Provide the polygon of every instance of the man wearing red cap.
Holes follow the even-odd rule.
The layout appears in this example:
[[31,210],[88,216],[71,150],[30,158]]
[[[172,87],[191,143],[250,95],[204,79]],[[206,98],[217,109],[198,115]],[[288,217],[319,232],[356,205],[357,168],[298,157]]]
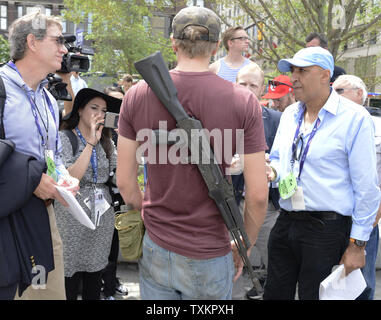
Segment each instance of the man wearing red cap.
[[274,104],[274,108],[282,112],[291,104],[295,103],[295,99],[291,81],[289,77],[285,75],[280,75],[269,81],[268,93],[261,98],[264,99],[272,99]]

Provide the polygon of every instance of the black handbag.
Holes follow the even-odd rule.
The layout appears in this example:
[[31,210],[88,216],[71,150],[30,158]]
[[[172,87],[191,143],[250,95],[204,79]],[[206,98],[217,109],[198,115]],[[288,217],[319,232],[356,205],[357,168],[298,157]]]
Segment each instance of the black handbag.
[[14,150],[15,148],[15,144],[10,140],[5,139],[5,134],[3,122],[4,112],[5,103],[6,97],[6,93],[5,88],[2,77],[0,75],[0,168],[5,161]]

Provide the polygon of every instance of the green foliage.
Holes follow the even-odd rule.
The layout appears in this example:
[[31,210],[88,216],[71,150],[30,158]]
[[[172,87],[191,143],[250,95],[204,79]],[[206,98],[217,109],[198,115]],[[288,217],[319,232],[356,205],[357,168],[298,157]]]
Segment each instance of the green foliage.
[[141,191],[144,191],[145,186],[144,183],[144,172],[143,165],[140,165],[138,170],[138,174],[137,179],[139,187]]
[[[344,45],[360,37],[364,37],[365,43],[369,37],[368,34],[380,27],[381,15],[381,7],[372,1],[362,0],[353,1],[349,0],[316,0],[312,1],[280,0],[269,1],[261,0],[256,1],[248,0],[238,0],[233,2],[226,0],[216,0],[216,10],[220,15],[223,21],[229,25],[235,25],[240,24],[246,26],[252,23],[259,29],[261,21],[263,25],[263,40],[259,41],[253,36],[252,48],[256,59],[264,59],[275,66],[281,57],[290,57],[297,51],[305,46],[305,37],[312,32],[324,33],[328,40],[329,48],[335,59],[340,57]],[[241,14],[234,19],[229,19],[229,7],[232,12],[237,12],[239,7]],[[222,13],[217,9],[222,7],[226,9]],[[246,20],[249,15],[249,23]]]
[[0,63],[3,63],[9,61],[10,57],[9,52],[9,45],[7,40],[1,35],[0,36]]
[[150,27],[145,22],[147,18],[152,16],[152,10],[144,1],[128,0],[123,1],[119,0],[110,1],[100,0],[64,0],[64,4],[67,9],[65,12],[65,18],[76,23],[84,22],[86,17],[91,13],[92,27],[92,33],[85,36],[87,40],[92,40],[95,53],[92,63],[91,72],[100,71],[110,74],[115,74],[119,72],[136,73],[134,66],[134,62],[156,51],[160,50],[167,61],[172,62],[175,58],[171,48],[169,40],[161,36],[153,36]]

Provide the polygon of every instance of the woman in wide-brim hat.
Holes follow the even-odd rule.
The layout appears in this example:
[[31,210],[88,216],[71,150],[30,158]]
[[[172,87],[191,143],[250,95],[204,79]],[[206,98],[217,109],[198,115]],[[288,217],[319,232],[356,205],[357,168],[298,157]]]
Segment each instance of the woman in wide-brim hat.
[[[83,285],[82,292],[82,299],[87,300],[100,299],[101,281],[102,270],[107,266],[114,229],[114,209],[111,205],[112,201],[107,183],[110,174],[116,167],[116,150],[111,138],[110,129],[104,128],[103,124],[106,111],[118,113],[122,100],[109,96],[99,91],[88,88],[84,88],[78,92],[74,100],[72,112],[63,119],[62,129],[67,131],[60,131],[60,135],[62,147],[62,158],[70,174],[80,180],[80,194],[75,197],[97,229],[92,230],[82,225],[69,213],[68,209],[57,203],[55,208],[58,227],[63,243],[65,283],[67,299],[72,300],[77,299],[79,287],[81,280]],[[77,151],[73,146],[68,134],[76,139]]]
[[[106,109],[108,112],[119,113],[120,108],[121,104],[121,100],[117,98],[108,95],[102,92],[89,88],[84,88],[79,91],[75,97],[73,104],[72,112],[64,117],[61,126],[60,130],[73,130],[74,133],[77,134],[74,130],[78,125],[80,121],[80,116],[81,112],[90,101],[96,98],[104,100],[106,103]],[[110,151],[109,139],[105,139],[111,137],[111,130],[107,128],[103,128],[101,131],[101,138],[97,140],[93,140],[94,137],[89,137],[92,141],[97,143],[100,141],[108,156]],[[82,128],[87,132],[89,128],[87,125],[87,128]],[[81,123],[80,126],[82,126],[87,123]]]

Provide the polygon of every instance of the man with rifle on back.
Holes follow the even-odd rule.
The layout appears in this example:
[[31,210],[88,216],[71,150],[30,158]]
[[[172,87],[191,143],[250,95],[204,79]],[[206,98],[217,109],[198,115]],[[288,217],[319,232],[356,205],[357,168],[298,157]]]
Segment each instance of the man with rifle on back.
[[[192,162],[174,161],[174,155],[184,151],[175,144],[171,146],[163,145],[148,149],[148,178],[144,200],[136,181],[137,160],[142,131],[159,129],[164,123],[168,132],[176,128],[176,121],[145,82],[141,82],[128,91],[121,108],[119,124],[117,183],[125,202],[131,204],[137,209],[142,209],[146,231],[143,242],[143,257],[139,260],[140,280],[140,291],[142,299],[231,299],[233,283],[241,274],[243,265],[236,243],[231,244],[225,221],[229,202],[221,198],[218,188],[212,192],[209,183],[199,169],[203,167],[204,153],[198,161],[192,151]],[[215,134],[210,142],[223,175],[229,166],[233,155],[239,149],[238,136],[243,130],[242,149],[246,187],[245,227],[250,245],[254,243],[266,213],[268,193],[264,153],[267,147],[265,142],[261,110],[257,99],[251,92],[220,78],[208,70],[209,60],[217,52],[220,29],[220,20],[209,8],[189,7],[180,11],[173,20],[172,46],[177,56],[178,65],[170,74],[177,91],[179,101],[186,114],[200,121],[206,131]],[[216,138],[216,132],[220,133],[221,139]],[[177,147],[177,153],[171,152]],[[237,269],[234,276],[234,264]]]

